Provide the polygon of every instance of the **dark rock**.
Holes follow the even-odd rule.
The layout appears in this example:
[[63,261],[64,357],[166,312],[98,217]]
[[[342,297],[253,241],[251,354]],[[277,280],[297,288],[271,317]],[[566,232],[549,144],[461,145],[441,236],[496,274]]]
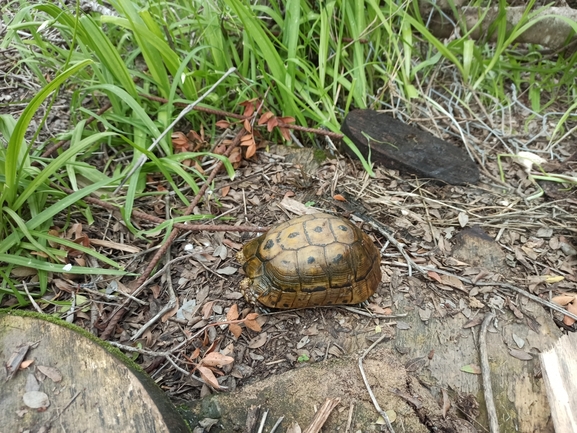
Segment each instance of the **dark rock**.
[[[356,110],[348,114],[341,128],[342,132],[353,141],[365,158],[370,154],[371,161],[378,163],[388,168],[396,169],[402,172],[411,173],[423,178],[430,178],[450,184],[459,185],[479,182],[479,172],[477,166],[469,157],[466,151],[436,137],[429,133],[399,121],[385,114],[370,110]],[[346,152],[353,156],[353,152],[346,146]]]

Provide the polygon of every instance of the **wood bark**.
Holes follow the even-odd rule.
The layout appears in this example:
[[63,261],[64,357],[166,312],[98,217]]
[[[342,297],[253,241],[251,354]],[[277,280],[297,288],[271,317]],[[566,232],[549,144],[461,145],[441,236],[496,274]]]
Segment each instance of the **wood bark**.
[[540,355],[543,375],[556,433],[570,433],[577,432],[577,353],[577,334],[573,333],[560,338],[553,348],[545,352]]

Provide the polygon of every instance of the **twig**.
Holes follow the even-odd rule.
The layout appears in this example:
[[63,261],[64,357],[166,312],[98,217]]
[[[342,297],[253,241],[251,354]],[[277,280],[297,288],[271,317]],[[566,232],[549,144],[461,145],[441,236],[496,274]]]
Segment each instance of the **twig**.
[[491,433],[500,433],[497,414],[494,401],[491,380],[491,374],[487,350],[486,335],[489,324],[494,318],[495,316],[493,312],[487,314],[483,321],[479,336],[479,343],[480,359],[482,379],[485,400],[489,422],[489,429]]
[[[180,372],[187,376],[191,377],[200,382],[206,385],[206,382],[201,378],[191,373],[177,365],[174,361],[171,356],[176,348],[168,352],[160,352],[152,351],[136,347],[123,345],[114,341],[110,341],[109,344],[117,348],[127,352],[133,352],[151,356],[156,357],[160,357],[164,358],[171,364]],[[223,389],[227,389],[227,387],[221,385],[220,388]],[[182,345],[181,343],[178,347],[179,349]]]
[[305,429],[303,433],[318,433],[326,422],[326,421],[333,410],[340,402],[340,398],[327,398],[321,407],[316,413],[315,416],[309,426]]
[[354,402],[351,401],[350,405],[349,410],[346,428],[345,431],[345,433],[350,433],[351,429],[353,412],[354,412]]
[[[240,226],[220,225],[199,224],[177,223],[171,223],[173,228],[176,228],[183,231],[210,231],[219,232],[223,231],[228,232],[265,232],[269,229],[266,227],[239,225]],[[112,211],[120,211],[121,207],[90,196],[81,199],[84,201]],[[131,216],[160,224],[166,223],[168,220],[148,214],[144,212],[134,209]],[[59,189],[67,194],[72,194],[74,191],[63,186],[53,185],[54,187]]]
[[37,303],[35,301],[30,294],[29,289],[28,291],[27,285],[25,281],[23,281],[23,286],[26,293],[31,303],[34,307],[38,313],[43,314],[45,314],[44,313]]
[[280,425],[284,419],[284,416],[281,416],[276,422],[273,426],[270,432],[270,433],[274,433],[276,430]]
[[[174,228],[159,250],[156,253],[139,278],[135,282],[135,286],[141,286],[166,252],[174,240],[179,236],[180,232],[179,228]],[[190,204],[184,212],[184,215],[190,215],[216,176],[219,170],[223,167],[224,163],[219,161],[212,172],[198,192]],[[127,305],[125,302],[125,306],[121,307],[111,318],[107,326],[100,337],[104,340],[108,339],[114,330],[116,326],[127,310]],[[243,127],[236,135],[233,141],[224,153],[224,156],[229,156],[234,148],[239,145],[241,137],[246,133]]]
[[260,425],[257,433],[263,433],[266,421],[269,412],[267,409],[262,416]]
[[382,410],[375,397],[373,393],[363,368],[363,361],[367,354],[378,344],[388,336],[384,334],[370,346],[359,359],[359,367],[363,381],[365,385],[373,403],[374,407],[384,420],[386,426],[390,433],[394,433],[394,430],[388,417],[385,411]]
[[[146,323],[131,337],[131,341],[134,341],[138,338],[151,326],[155,323],[161,318],[168,312],[172,310],[177,304],[177,300],[172,283],[171,274],[171,268],[170,266],[171,262],[167,255],[167,264],[163,267],[163,271],[167,274],[167,280],[169,295],[169,300],[165,306],[152,318]],[[167,203],[166,212],[169,212],[170,207]]]

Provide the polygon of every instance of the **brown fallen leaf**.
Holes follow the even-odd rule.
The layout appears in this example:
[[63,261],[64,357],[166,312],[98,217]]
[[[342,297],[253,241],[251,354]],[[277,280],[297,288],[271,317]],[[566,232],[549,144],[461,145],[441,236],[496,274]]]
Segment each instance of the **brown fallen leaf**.
[[134,254],[141,252],[141,249],[132,245],[129,245],[110,241],[98,239],[90,239],[90,244],[96,246],[100,246],[102,247],[116,250]]
[[428,271],[427,274],[430,278],[438,282],[439,283],[443,283],[443,282],[439,274],[433,271]]
[[577,300],[577,294],[565,294],[557,296],[556,296],[551,299],[551,301],[561,306],[565,306],[570,303],[576,300]]
[[261,347],[265,345],[267,341],[268,337],[268,336],[267,332],[263,332],[248,342],[247,346],[252,349],[256,349]]
[[532,360],[533,356],[529,353],[522,350],[514,349],[510,349],[509,352],[510,355],[520,360],[527,361]]
[[237,324],[229,324],[229,330],[233,335],[235,338],[239,338],[242,333],[242,328]]
[[207,367],[202,366],[198,366],[197,368],[201,376],[201,377],[207,384],[216,389],[220,389],[220,386],[213,372]]
[[[572,302],[566,305],[566,307],[568,311],[574,314],[577,314],[577,302]],[[575,323],[575,319],[572,318],[568,316],[564,316],[563,321],[564,325],[571,326]]]
[[234,358],[229,356],[223,355],[218,352],[211,352],[204,357],[201,361],[202,365],[217,367],[230,364],[234,362]]
[[212,315],[212,310],[215,303],[215,301],[210,301],[203,305],[202,310],[203,319],[206,320]]
[[29,360],[24,360],[20,365],[20,369],[23,370],[27,368],[33,363],[34,363],[34,359],[27,359]]
[[39,365],[37,365],[37,369],[49,378],[54,382],[57,383],[61,381],[62,379],[62,375],[58,369],[54,367],[45,366]]

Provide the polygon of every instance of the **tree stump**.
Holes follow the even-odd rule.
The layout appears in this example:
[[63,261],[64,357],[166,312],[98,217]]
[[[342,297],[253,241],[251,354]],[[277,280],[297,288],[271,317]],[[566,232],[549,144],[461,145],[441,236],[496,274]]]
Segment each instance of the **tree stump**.
[[50,430],[57,427],[59,431],[78,432],[190,432],[189,428],[160,388],[138,367],[116,349],[84,331],[80,328],[49,316],[31,313],[4,312],[0,312],[0,347],[2,363],[6,368],[7,376],[0,387],[0,399],[2,410],[2,431],[9,432]]

